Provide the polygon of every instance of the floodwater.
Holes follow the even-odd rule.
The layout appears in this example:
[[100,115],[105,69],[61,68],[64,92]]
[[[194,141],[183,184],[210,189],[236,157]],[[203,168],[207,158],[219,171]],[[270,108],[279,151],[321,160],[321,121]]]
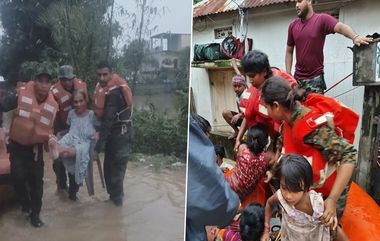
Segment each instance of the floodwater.
[[140,162],[129,162],[124,183],[124,190],[125,194],[123,207],[117,207],[109,200],[106,191],[102,188],[96,164],[94,162],[95,195],[91,197],[87,194],[87,189],[85,185],[81,187],[78,195],[79,199],[76,203],[68,199],[67,194],[57,192],[50,159],[46,157],[45,162],[44,192],[41,219],[45,222],[45,226],[36,229],[31,226],[27,218],[16,204],[9,204],[0,206],[0,240],[15,241],[25,240],[32,241],[61,241],[65,240],[84,241],[88,240],[95,241],[144,241],[148,240],[163,241],[184,240],[185,183],[185,165],[158,168],[154,165]]

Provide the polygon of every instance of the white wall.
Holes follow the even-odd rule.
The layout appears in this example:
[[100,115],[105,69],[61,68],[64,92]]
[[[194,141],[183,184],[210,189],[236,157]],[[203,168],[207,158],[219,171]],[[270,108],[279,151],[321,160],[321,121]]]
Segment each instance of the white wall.
[[[287,31],[289,23],[297,16],[293,4],[288,7],[272,7],[253,9],[249,11],[249,18],[248,37],[253,38],[254,48],[258,49],[268,54],[271,65],[284,69],[285,65],[284,61],[287,37]],[[324,49],[325,63],[325,75],[326,83],[328,88],[341,79],[352,72],[352,53],[346,46],[352,46],[352,41],[339,34],[335,34],[327,36]],[[357,33],[362,35],[371,34],[375,32],[380,32],[380,22],[378,18],[380,10],[380,0],[358,0],[349,3],[341,4],[339,15],[339,21],[350,25]],[[234,36],[241,36],[238,32],[238,14],[236,10],[235,12],[224,14],[210,15],[211,20],[207,18],[206,22],[196,19],[193,24],[193,44],[199,43],[221,42],[214,39],[214,28],[226,26],[233,24]],[[354,88],[352,85],[352,76],[333,89],[326,94],[330,96],[337,97],[337,99],[358,112],[361,118],[362,111],[364,88],[360,87],[338,97],[337,96],[345,92]],[[200,72],[193,70],[191,84],[193,86],[194,92],[198,92],[198,96],[203,95],[202,90],[207,85],[205,94],[209,93],[209,83],[204,79],[206,75],[198,76]],[[199,109],[198,113],[202,115],[207,115],[205,110],[209,107],[203,103],[203,108]],[[361,128],[357,128],[355,144],[357,147]],[[207,101],[209,97],[202,96],[203,100]]]
[[191,68],[191,82],[190,84],[193,90],[193,91],[195,106],[197,113],[206,119],[211,123],[213,123],[211,92],[208,72],[204,69],[198,68]]

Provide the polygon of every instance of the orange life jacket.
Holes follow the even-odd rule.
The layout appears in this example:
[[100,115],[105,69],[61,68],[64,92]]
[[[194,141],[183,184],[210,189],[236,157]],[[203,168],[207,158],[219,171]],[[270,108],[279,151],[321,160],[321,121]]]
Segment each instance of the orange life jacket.
[[322,113],[329,112],[333,114],[334,126],[335,130],[338,135],[347,139],[350,144],[353,144],[355,136],[355,131],[357,127],[359,119],[359,115],[333,98],[313,93],[307,95],[306,100],[302,103],[304,106],[311,107],[318,109]]
[[[64,89],[59,80],[55,85],[52,86],[51,91],[55,99],[59,106],[59,110],[58,115],[62,123],[66,123],[67,119],[68,113],[72,108],[72,93],[69,92]],[[86,83],[81,80],[77,78],[76,77],[73,81],[74,86],[74,90],[83,90],[86,96],[86,101],[88,101],[87,87]]]
[[282,78],[288,81],[288,82],[291,86],[293,88],[297,87],[298,85],[297,81],[289,74],[282,70],[275,68],[271,68],[273,76],[281,77]]
[[[309,145],[304,144],[303,139],[309,134],[320,126],[327,123],[327,118],[331,118],[333,120],[335,132],[340,136],[346,139],[349,143],[353,143],[355,135],[355,131],[358,123],[359,118],[358,114],[334,99],[323,95],[311,93],[302,104],[312,110],[300,120],[293,124],[293,128],[284,122],[284,153],[295,153],[303,155],[311,160],[311,164],[313,169],[314,183],[318,183],[320,180],[320,171],[324,169],[326,162],[318,149],[313,148]],[[336,170],[324,181],[322,186],[316,190],[326,196],[328,196],[330,192],[336,176]]]
[[[261,97],[261,91],[253,86],[250,86],[249,89],[251,93],[249,99],[245,114],[246,122],[248,127],[251,127],[257,124],[262,124],[265,128],[268,133],[272,137],[279,134],[280,122],[275,121],[269,116],[265,107],[262,102]],[[279,70],[275,68],[272,68],[272,72],[273,76],[278,76],[283,78],[288,81],[292,88],[296,87],[297,83],[292,76],[283,71]]]
[[94,112],[97,117],[100,118],[103,116],[104,112],[104,108],[106,96],[109,92],[109,91],[113,90],[119,87],[121,91],[123,96],[126,103],[129,107],[133,105],[132,104],[128,99],[128,95],[130,92],[129,86],[125,80],[116,74],[112,74],[112,77],[105,87],[101,87],[99,83],[96,86],[94,93]]
[[239,112],[243,113],[244,115],[246,110],[246,109],[248,105],[250,96],[251,94],[251,90],[250,88],[246,88],[243,92],[240,97],[240,102],[239,100],[238,106]]
[[25,86],[21,86],[18,91],[18,105],[15,111],[10,130],[10,139],[22,145],[33,145],[43,143],[49,139],[49,135],[53,133],[53,126],[56,113],[58,109],[58,105],[54,99],[53,95],[49,92],[47,99],[43,103],[38,103],[34,91],[34,81],[29,81]]

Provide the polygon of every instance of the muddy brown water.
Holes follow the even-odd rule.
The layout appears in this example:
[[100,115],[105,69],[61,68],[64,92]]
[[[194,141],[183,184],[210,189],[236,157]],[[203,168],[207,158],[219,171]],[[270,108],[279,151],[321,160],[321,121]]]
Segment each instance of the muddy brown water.
[[20,209],[15,203],[1,204],[0,211],[0,240],[15,241],[27,240],[32,241],[59,241],[63,240],[84,241],[88,240],[95,241],[143,241],[147,240],[164,241],[175,241],[184,239],[185,183],[186,170],[184,166],[155,168],[152,164],[136,162],[129,162],[124,183],[124,190],[125,194],[123,207],[116,207],[108,199],[107,193],[101,186],[97,168],[94,163],[95,195],[90,197],[87,193],[87,189],[85,185],[81,187],[78,195],[79,199],[76,203],[68,199],[67,194],[57,192],[50,159],[46,158],[45,163],[44,192],[41,218],[46,225],[38,229],[32,227],[26,216],[22,214]]

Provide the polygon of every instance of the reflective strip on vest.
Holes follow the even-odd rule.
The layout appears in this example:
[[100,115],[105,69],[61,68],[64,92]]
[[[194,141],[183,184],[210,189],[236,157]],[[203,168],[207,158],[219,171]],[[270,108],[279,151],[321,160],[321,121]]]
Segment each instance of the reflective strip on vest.
[[259,104],[259,112],[267,116],[268,116],[268,113],[266,107],[261,104]]
[[47,103],[44,104],[44,109],[52,113],[55,113],[56,110],[55,110],[54,106],[51,105]]
[[19,116],[27,118],[30,118],[31,113],[29,111],[21,110],[20,108],[19,112]]
[[33,100],[31,98],[24,96],[22,96],[21,101],[22,102],[29,104],[33,104]]
[[50,120],[42,116],[41,115],[40,122],[48,126],[50,125]]
[[66,95],[64,96],[60,99],[61,104],[62,103],[63,103],[69,100],[70,98],[70,96],[68,95]]

